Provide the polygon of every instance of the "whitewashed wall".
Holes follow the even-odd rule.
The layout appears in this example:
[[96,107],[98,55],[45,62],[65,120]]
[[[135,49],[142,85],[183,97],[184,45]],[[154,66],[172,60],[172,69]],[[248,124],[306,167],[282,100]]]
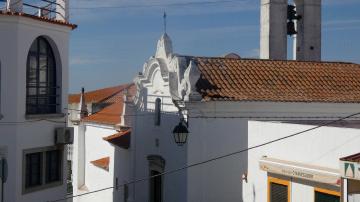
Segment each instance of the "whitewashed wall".
[[[136,80],[138,89],[136,106],[132,128],[131,148],[132,154],[132,167],[134,171],[131,175],[132,180],[146,178],[150,176],[149,169],[150,171],[149,163],[147,157],[150,155],[160,155],[165,161],[165,172],[185,165],[187,156],[186,151],[186,146],[180,147],[175,144],[172,132],[174,128],[180,121],[179,115],[177,114],[178,110],[172,101],[169,87],[168,74],[163,74],[170,69],[167,65],[169,52],[172,48],[170,39],[166,36],[162,36],[158,43],[158,49],[156,54],[157,58],[152,58],[144,65],[143,76],[138,80]],[[186,171],[174,174],[163,176],[163,201],[182,202],[186,201]],[[137,183],[130,187],[132,194],[132,200],[138,202],[149,201],[149,180],[143,182]],[[161,98],[161,122],[160,126],[156,126],[154,121],[155,116],[154,112],[155,108],[155,102],[156,98]]]
[[[188,174],[187,190],[188,190],[187,202],[203,202],[208,201],[212,202],[221,201],[240,201],[242,195],[241,178],[242,174],[246,172],[247,160],[247,155],[246,153],[201,165],[187,170]],[[247,147],[247,121],[236,119],[190,119],[188,146],[188,164],[192,164],[230,153]]]
[[[316,130],[305,133],[296,137],[291,138],[256,149],[252,150],[248,152],[248,183],[243,184],[244,194],[243,201],[255,201],[262,202],[267,200],[267,173],[259,169],[259,161],[261,157],[265,155],[269,157],[296,162],[331,168],[335,169],[339,169],[339,158],[359,152],[360,138],[360,129],[354,129],[331,127],[323,127]],[[314,127],[315,126],[270,122],[250,121],[248,125],[249,135],[248,141],[249,147],[282,137]],[[320,186],[307,181],[305,185],[298,182],[291,182],[292,202],[312,201],[314,197],[314,188],[311,186]]]
[[[186,146],[180,147],[175,144],[172,133],[173,128],[178,124],[179,120],[178,116],[162,114],[161,125],[159,126],[155,126],[152,118],[153,113],[146,113],[151,116],[140,116],[136,118],[136,131],[132,132],[137,136],[132,136],[132,142],[133,150],[135,153],[135,175],[133,175],[133,179],[139,179],[149,177],[149,163],[147,159],[148,155],[159,155],[165,159],[165,172],[174,169],[178,168],[186,164]],[[165,201],[181,202],[186,201],[186,171],[164,176],[163,195]],[[136,202],[149,201],[149,181],[143,181],[145,182],[137,183],[131,188],[135,190],[133,193]],[[156,146],[156,139],[158,140],[160,146]]]
[[[0,122],[23,122],[33,120],[25,118],[26,85],[26,62],[29,49],[33,41],[39,36],[46,36],[53,47],[59,69],[58,76],[59,85],[61,86],[61,108],[67,107],[68,77],[69,33],[71,28],[22,17],[14,16],[1,16],[0,21],[0,41],[1,81],[1,113],[5,116]],[[63,168],[64,174],[63,185],[26,194],[22,194],[22,186],[23,150],[54,145],[54,129],[57,127],[62,127],[66,124],[45,122],[41,122],[0,125],[0,148],[5,148],[9,166],[9,176],[8,181],[5,185],[5,201],[31,201],[38,202],[40,198],[45,201],[66,197],[66,160]],[[58,118],[52,118],[52,120],[66,122],[65,116]],[[66,157],[66,151],[64,151],[64,161]]]
[[[85,166],[84,171],[75,164],[82,161],[82,159],[78,159],[78,161],[74,161],[73,167],[77,167],[81,169],[74,171],[74,176],[85,174],[85,186],[81,189],[77,189],[78,185],[74,184],[74,195],[75,195],[115,186],[115,179],[118,178],[118,183],[121,184],[128,181],[130,156],[129,151],[115,146],[102,139],[118,132],[113,127],[104,125],[87,123],[85,125],[85,159],[84,158]],[[108,189],[108,190],[95,193],[74,198],[73,202],[96,202],[100,201],[109,202],[115,201],[114,198],[118,201],[123,201],[123,189],[116,190],[114,189]],[[107,171],[94,165],[89,162],[110,156],[109,170]],[[77,147],[77,150],[81,152],[83,145],[78,142],[74,148]],[[82,155],[78,155],[79,158]]]

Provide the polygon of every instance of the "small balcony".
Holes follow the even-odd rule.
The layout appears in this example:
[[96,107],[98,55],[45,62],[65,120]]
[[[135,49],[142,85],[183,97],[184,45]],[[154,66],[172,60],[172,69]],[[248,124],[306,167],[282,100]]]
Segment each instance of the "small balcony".
[[69,22],[68,6],[69,0],[0,0],[0,10],[2,13],[7,12],[19,13],[28,15],[32,16],[45,18],[51,20],[55,20],[65,22]]

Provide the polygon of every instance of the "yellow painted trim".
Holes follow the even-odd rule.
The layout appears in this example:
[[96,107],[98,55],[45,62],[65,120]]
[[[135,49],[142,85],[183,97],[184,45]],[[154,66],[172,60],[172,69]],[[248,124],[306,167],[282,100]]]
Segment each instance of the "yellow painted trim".
[[268,177],[268,202],[272,202],[270,200],[270,189],[271,183],[279,184],[282,185],[287,186],[288,190],[288,202],[291,202],[291,189],[290,182],[286,180],[276,178],[272,177]]
[[[314,192],[318,192],[327,194],[335,196],[341,197],[341,193],[340,192],[326,189],[318,188],[315,187]],[[315,193],[314,195],[314,202],[315,200]]]

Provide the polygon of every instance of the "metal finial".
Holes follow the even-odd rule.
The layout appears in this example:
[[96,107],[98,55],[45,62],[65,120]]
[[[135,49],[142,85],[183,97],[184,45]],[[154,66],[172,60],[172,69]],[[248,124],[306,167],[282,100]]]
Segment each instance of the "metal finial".
[[166,27],[167,25],[166,18],[167,16],[165,11],[163,16],[164,24],[164,33],[166,33]]

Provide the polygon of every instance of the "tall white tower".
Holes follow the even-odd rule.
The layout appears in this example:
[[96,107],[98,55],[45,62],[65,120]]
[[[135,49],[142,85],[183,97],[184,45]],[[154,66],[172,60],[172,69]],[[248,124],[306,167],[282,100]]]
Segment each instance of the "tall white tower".
[[[8,0],[4,9],[0,11],[0,115],[0,158],[7,161],[7,179],[0,178],[0,196],[7,202],[30,202],[49,201],[65,197],[67,189],[66,176],[66,149],[65,142],[55,138],[57,133],[61,137],[65,137],[62,132],[66,131],[66,111],[68,95],[69,34],[76,26],[68,22],[68,0],[57,0],[53,3],[41,1],[36,2],[32,5],[24,3],[20,0]],[[67,134],[71,133],[70,129]]]
[[301,19],[297,21],[297,26],[296,47],[296,60],[315,61],[320,61],[321,59],[321,0],[294,0],[296,7],[297,14],[301,16]]
[[271,59],[286,60],[287,56],[287,20],[287,0],[261,0],[261,14],[260,21],[261,19],[260,34],[260,59]]
[[[261,59],[274,59],[287,60],[287,46],[288,22],[288,0],[261,0],[261,11],[260,56]],[[315,61],[321,61],[321,0],[293,0],[296,7],[296,13],[299,18],[291,22],[295,23],[296,30],[297,34],[293,37],[295,41],[294,44],[294,59],[298,60]],[[289,33],[293,34],[294,30]]]

